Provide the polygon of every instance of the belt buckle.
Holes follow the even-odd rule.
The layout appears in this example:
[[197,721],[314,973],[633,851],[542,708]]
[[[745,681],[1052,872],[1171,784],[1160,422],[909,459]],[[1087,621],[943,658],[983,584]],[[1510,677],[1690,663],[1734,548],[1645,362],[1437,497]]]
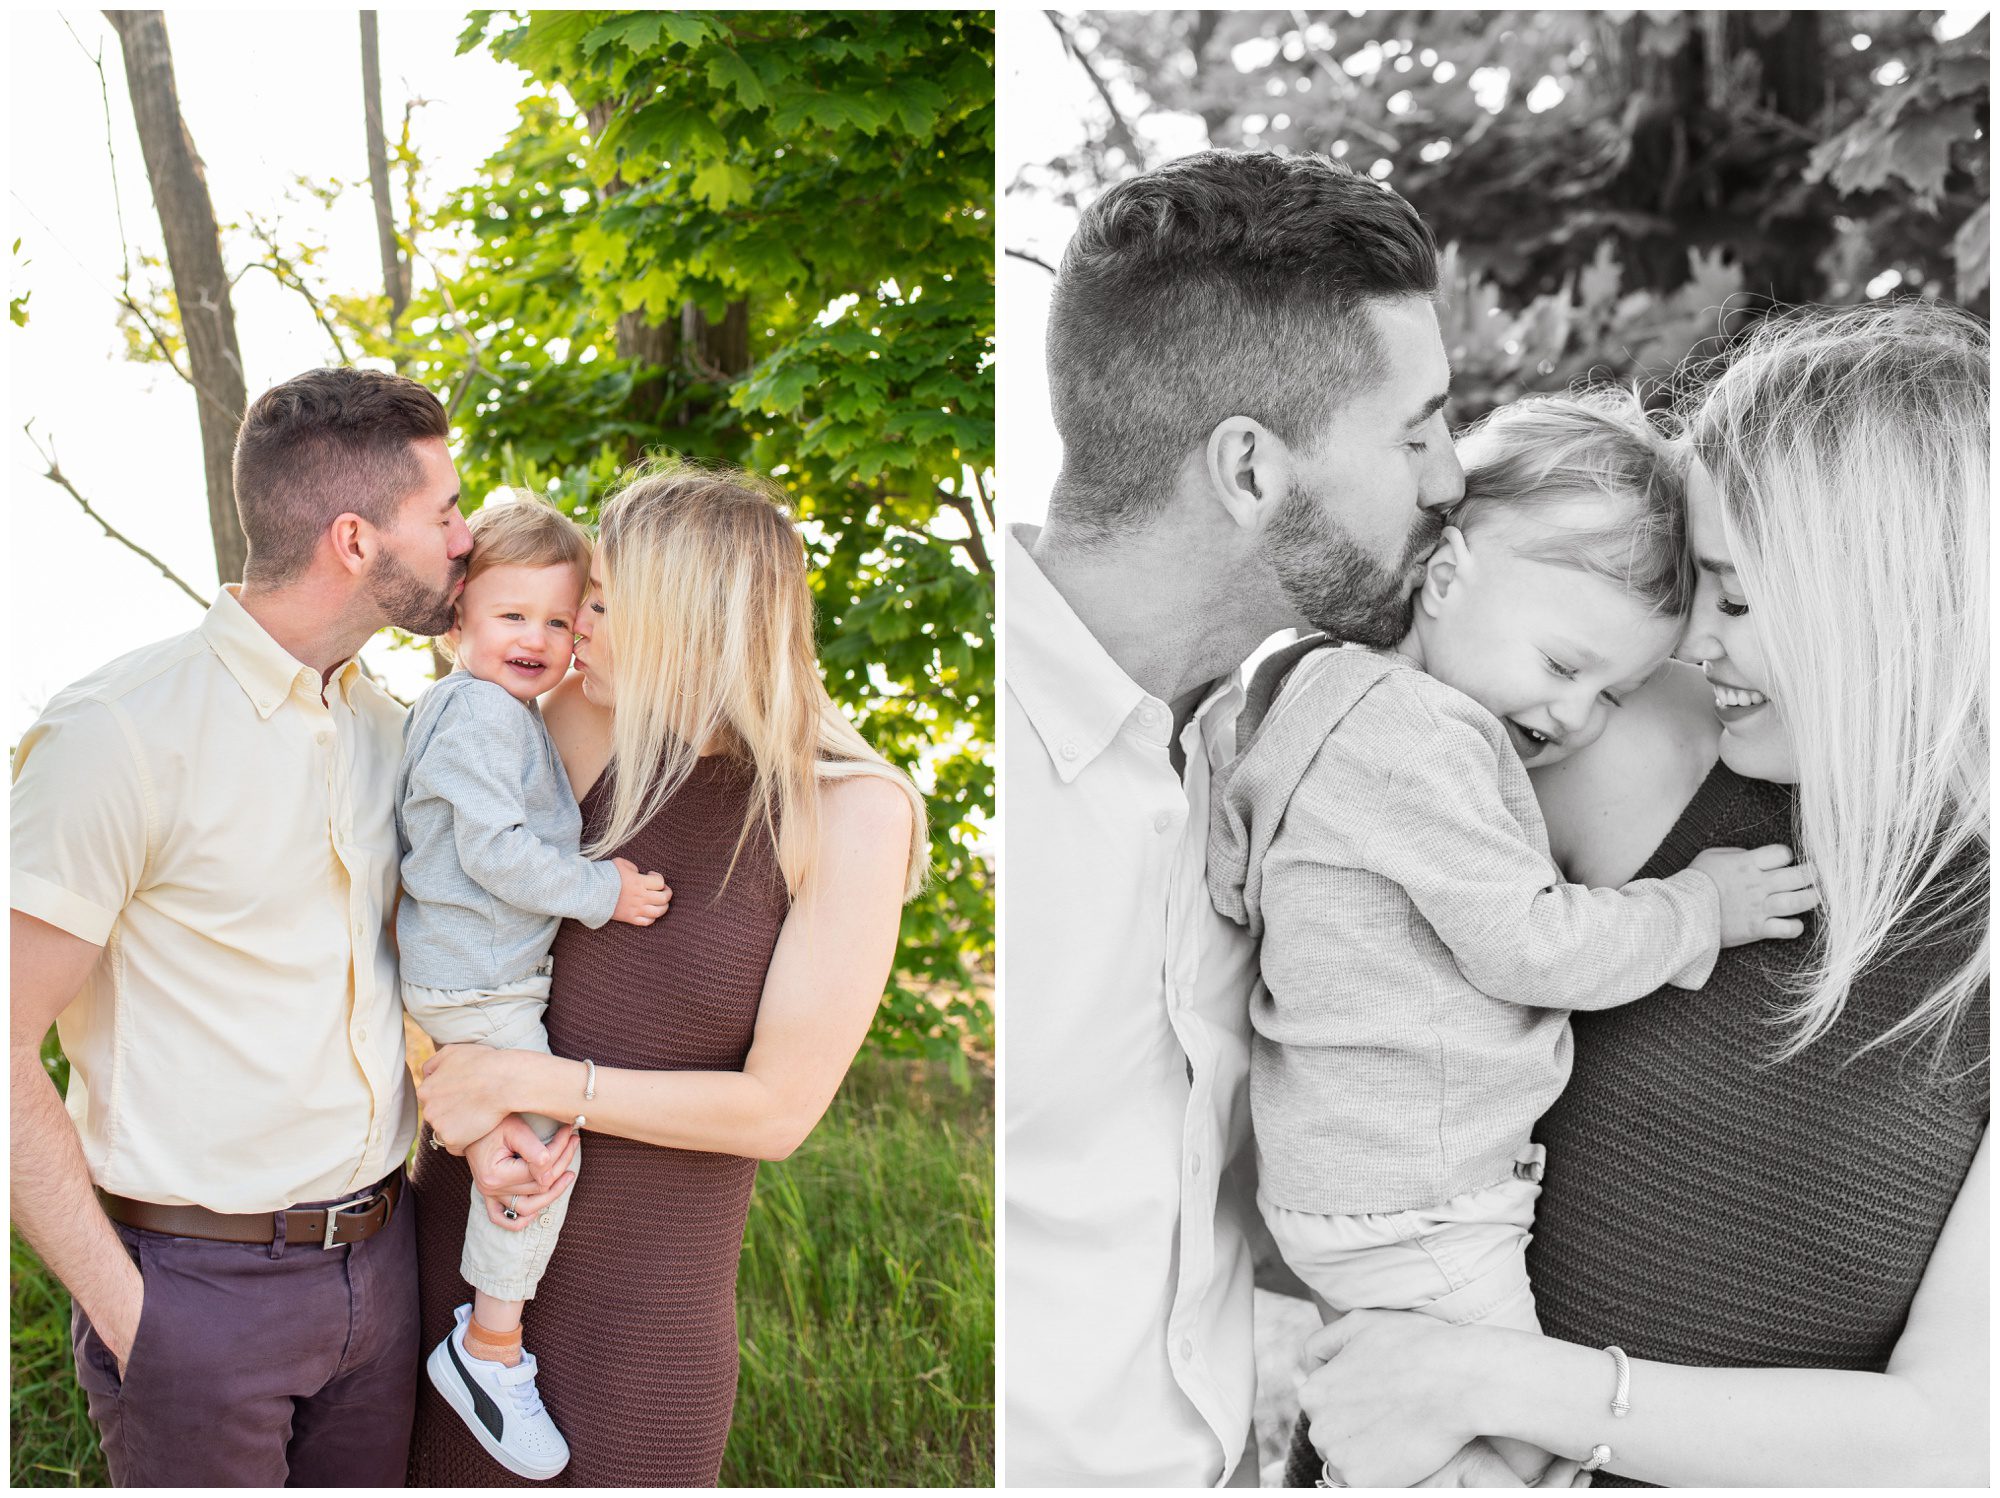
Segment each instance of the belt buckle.
[[372,1202],[382,1195],[379,1190],[324,1209],[326,1214],[323,1236],[322,1249],[329,1250],[335,1246],[345,1246],[335,1244],[335,1236],[338,1214]]

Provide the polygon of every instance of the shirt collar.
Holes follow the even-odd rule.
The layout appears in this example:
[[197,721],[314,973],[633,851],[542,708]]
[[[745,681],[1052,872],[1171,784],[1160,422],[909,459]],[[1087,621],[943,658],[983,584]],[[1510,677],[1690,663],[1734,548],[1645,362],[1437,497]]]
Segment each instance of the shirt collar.
[[1038,567],[1027,548],[1038,532],[1036,526],[1012,525],[1006,535],[1007,685],[1035,728],[1061,781],[1071,783],[1114,739],[1131,713],[1146,702],[1167,710],[1141,688],[1114,661]]
[[[224,584],[200,626],[203,638],[249,697],[261,719],[268,720],[302,684],[314,699],[320,695],[320,674],[282,648],[241,604],[238,595],[240,584]],[[335,669],[331,680],[337,684],[341,700],[352,710],[354,692],[363,678],[358,658],[350,658]]]

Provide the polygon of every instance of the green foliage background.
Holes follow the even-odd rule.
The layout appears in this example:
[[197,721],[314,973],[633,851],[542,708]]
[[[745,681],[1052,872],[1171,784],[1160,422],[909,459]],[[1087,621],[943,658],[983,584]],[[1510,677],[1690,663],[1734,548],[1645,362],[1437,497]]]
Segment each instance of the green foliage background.
[[1198,116],[1212,146],[1333,153],[1406,195],[1449,249],[1441,314],[1454,371],[1451,419],[1460,425],[1523,393],[1563,389],[1582,377],[1665,380],[1686,357],[1778,304],[1842,303],[1895,294],[1953,298],[1983,316],[1988,312],[1990,22],[1941,40],[1941,11],[1100,11],[1054,19],[1073,58],[1126,104],[1088,129],[1077,148],[1027,170],[1013,188],[1076,203],[1150,164],[1145,116],[1155,110]]
[[543,491],[590,520],[621,467],[661,449],[775,474],[792,494],[810,549],[827,686],[875,746],[926,784],[933,832],[933,884],[905,911],[897,973],[873,1031],[879,1048],[940,1059],[966,1080],[965,1043],[990,1051],[992,1014],[979,985],[991,966],[994,890],[976,846],[993,816],[993,470],[992,15],[980,12],[474,12],[460,48],[485,47],[532,78],[515,128],[473,181],[454,191],[413,233],[456,248],[435,257],[439,286],[415,299],[402,329],[386,330],[386,308],[348,297],[339,308],[374,352],[452,396],[465,493],[476,498],[505,483]]

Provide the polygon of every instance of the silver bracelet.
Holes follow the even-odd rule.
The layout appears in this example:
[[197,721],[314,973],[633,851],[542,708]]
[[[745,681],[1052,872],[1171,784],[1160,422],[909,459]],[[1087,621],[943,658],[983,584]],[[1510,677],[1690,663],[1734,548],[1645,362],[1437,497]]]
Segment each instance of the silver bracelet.
[[595,1096],[595,1086],[596,1070],[594,1062],[586,1057],[583,1062],[587,1069],[586,1079],[583,1096],[586,1101],[593,1101]]
[[1616,1371],[1616,1383],[1610,1407],[1614,1418],[1624,1418],[1629,1414],[1630,1368],[1628,1357],[1622,1349],[1616,1346],[1609,1346],[1605,1350],[1612,1358]]
[[1580,1464],[1580,1470],[1586,1472],[1594,1472],[1608,1465],[1613,1458],[1612,1448],[1605,1444],[1599,1444],[1593,1447],[1589,1460]]

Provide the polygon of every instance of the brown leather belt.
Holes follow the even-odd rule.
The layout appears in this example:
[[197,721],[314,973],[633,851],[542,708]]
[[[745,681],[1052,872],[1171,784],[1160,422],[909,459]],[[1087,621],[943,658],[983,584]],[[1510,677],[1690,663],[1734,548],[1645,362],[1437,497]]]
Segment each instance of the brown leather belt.
[[286,1245],[313,1245],[325,1249],[365,1241],[389,1223],[403,1190],[403,1174],[400,1168],[363,1195],[325,1207],[255,1214],[221,1214],[195,1205],[166,1205],[122,1197],[97,1189],[96,1196],[108,1217],[132,1228],[173,1236],[231,1242],[267,1244],[276,1241],[278,1219],[284,1219]]

